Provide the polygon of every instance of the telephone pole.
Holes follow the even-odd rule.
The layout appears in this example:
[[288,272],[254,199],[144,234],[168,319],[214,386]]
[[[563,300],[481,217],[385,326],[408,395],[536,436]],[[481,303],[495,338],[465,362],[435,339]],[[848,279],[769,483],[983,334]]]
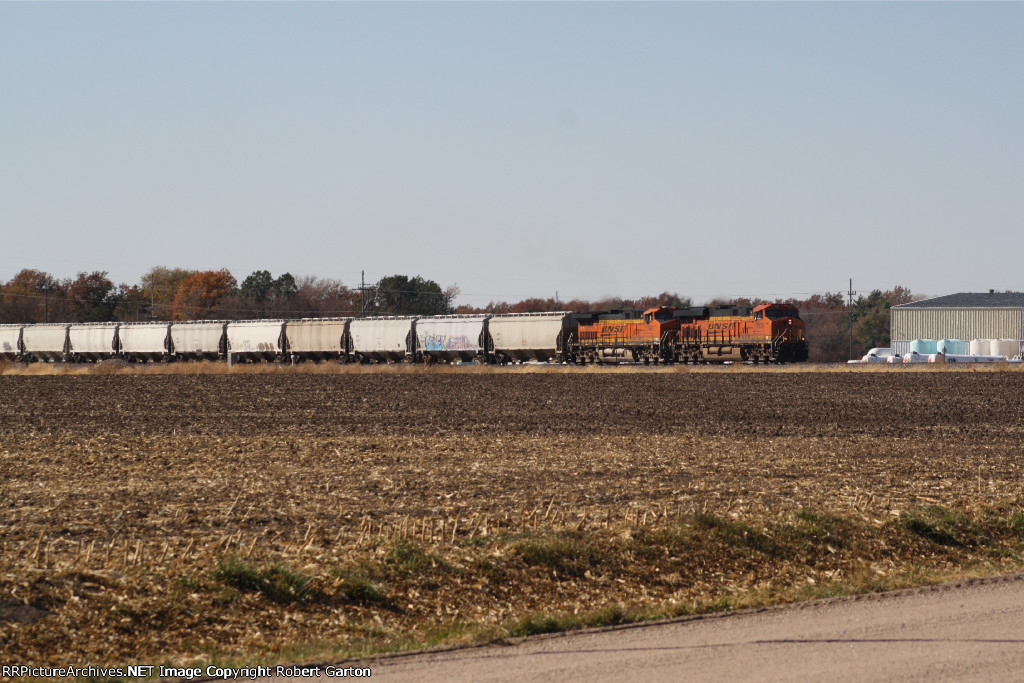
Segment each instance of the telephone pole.
[[849,359],[853,360],[853,344],[854,340],[853,325],[853,314],[852,299],[854,292],[852,289],[852,277],[849,281],[848,300],[849,318],[850,348],[849,355]]
[[367,307],[366,294],[368,291],[375,290],[375,286],[372,285],[368,287],[365,282],[365,271],[361,271],[361,283],[358,289],[359,289],[361,295],[360,308],[361,306],[360,315],[365,316]]

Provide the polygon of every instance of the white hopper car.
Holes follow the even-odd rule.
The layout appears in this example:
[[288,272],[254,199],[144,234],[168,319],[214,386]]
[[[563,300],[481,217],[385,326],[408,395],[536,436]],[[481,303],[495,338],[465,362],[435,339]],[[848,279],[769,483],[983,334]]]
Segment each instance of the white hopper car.
[[460,361],[484,360],[486,355],[487,341],[487,322],[490,316],[486,315],[447,315],[420,318],[415,321],[416,359],[426,363]]
[[121,357],[131,362],[142,361],[140,362],[166,360],[170,358],[171,352],[171,324],[167,322],[152,322],[150,323],[122,323],[118,329],[118,350]]
[[571,331],[572,318],[570,312],[552,312],[550,313],[521,313],[493,315],[487,323],[489,335],[489,351],[493,354],[495,362],[502,364],[517,361],[555,361],[564,350],[566,341]]
[[5,325],[0,325],[0,360],[15,360],[21,355],[22,343],[22,332],[23,326],[15,325]]
[[67,358],[73,362],[96,361],[114,357],[117,353],[118,343],[118,323],[83,323],[70,325],[68,331]]
[[227,327],[227,350],[234,361],[272,361],[282,359],[287,345],[284,320],[248,320],[229,323]]
[[391,317],[374,317],[355,319],[349,324],[348,357],[355,362],[386,361],[396,362],[414,358],[415,340],[413,328],[416,318],[412,316],[393,316]]
[[22,350],[20,359],[30,361],[54,361],[65,360],[68,344],[68,329],[71,325],[64,323],[45,323],[24,326],[22,334]]
[[215,360],[226,357],[226,333],[227,321],[190,321],[171,324],[171,352],[176,360]]
[[292,362],[308,360],[340,360],[347,359],[348,352],[347,345],[348,328],[352,318],[329,318],[325,319],[305,319],[294,321],[288,321],[285,328],[287,353]]

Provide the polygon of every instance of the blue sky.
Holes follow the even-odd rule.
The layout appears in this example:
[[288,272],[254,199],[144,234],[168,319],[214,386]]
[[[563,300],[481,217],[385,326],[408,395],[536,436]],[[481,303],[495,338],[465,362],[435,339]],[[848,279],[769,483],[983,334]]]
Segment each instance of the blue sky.
[[0,281],[27,266],[70,277],[80,270],[108,270],[114,280],[133,283],[152,266],[230,269],[240,280],[255,269],[337,278],[350,285],[399,272],[460,286],[462,304],[540,296],[595,298],[677,291],[700,300],[718,296],[794,296],[845,289],[850,277],[859,291],[902,285],[922,294],[1024,288],[1019,259],[1024,250],[1024,3],[0,3]]

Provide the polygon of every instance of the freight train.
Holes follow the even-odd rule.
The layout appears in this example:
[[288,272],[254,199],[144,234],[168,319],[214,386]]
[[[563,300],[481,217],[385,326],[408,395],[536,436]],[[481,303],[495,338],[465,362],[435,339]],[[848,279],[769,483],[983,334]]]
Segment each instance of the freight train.
[[770,303],[754,308],[730,307],[674,309],[670,307],[582,314],[572,312],[272,320],[0,325],[0,360],[90,362],[117,358],[132,362],[228,359],[233,362],[272,362],[335,361],[343,363],[396,362],[473,362],[503,364],[530,361],[573,363],[652,363],[749,361],[756,363],[804,361],[808,356],[803,324],[795,307]]

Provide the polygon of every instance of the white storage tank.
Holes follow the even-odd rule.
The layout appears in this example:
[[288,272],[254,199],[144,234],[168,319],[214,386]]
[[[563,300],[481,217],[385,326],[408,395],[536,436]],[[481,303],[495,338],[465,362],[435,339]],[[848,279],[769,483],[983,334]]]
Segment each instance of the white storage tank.
[[424,362],[441,361],[467,361],[485,358],[485,344],[489,315],[447,315],[420,318],[416,320],[415,329],[417,358],[422,358]]
[[27,325],[23,328],[22,339],[24,357],[30,360],[55,361],[64,359],[67,349],[68,323],[45,323],[41,324]]
[[412,316],[354,318],[349,325],[349,341],[347,345],[352,360],[356,362],[383,361],[402,361],[413,355],[415,342],[413,328],[416,317]]
[[502,363],[512,360],[520,361],[531,360],[548,361],[556,359],[564,349],[564,344],[573,321],[571,312],[552,312],[548,313],[522,313],[493,315],[487,324],[491,350],[496,361]]
[[166,360],[170,355],[171,337],[170,333],[171,323],[167,322],[147,322],[145,323],[122,323],[118,331],[119,349],[121,356],[130,361],[149,361]]
[[0,360],[15,360],[21,355],[22,325],[11,325],[5,324],[0,326]]
[[227,327],[227,350],[235,361],[273,361],[282,357],[286,346],[285,325],[285,320],[253,320],[249,321],[231,321]]
[[925,354],[910,352],[903,357],[903,361],[905,364],[928,363],[929,361],[929,357],[934,354]]
[[68,333],[68,347],[67,358],[73,362],[96,361],[112,358],[117,353],[117,341],[118,323],[81,323],[70,325]]
[[970,355],[975,356],[986,356],[990,355],[991,345],[991,340],[987,339],[975,339],[970,341],[969,350]]
[[188,321],[171,323],[171,351],[176,359],[183,360],[216,360],[224,356],[226,344],[225,336],[227,321]]
[[346,334],[351,318],[326,318],[322,319],[289,320],[285,327],[287,342],[286,351],[293,360],[311,360],[344,359],[346,355]]
[[959,339],[941,339],[936,342],[936,353],[950,354],[955,355],[965,355],[969,353],[969,343]]
[[990,347],[990,355],[997,356],[1003,356],[1008,359],[1012,359],[1016,357],[1020,354],[1020,344],[1017,340],[1011,339],[992,339]]

